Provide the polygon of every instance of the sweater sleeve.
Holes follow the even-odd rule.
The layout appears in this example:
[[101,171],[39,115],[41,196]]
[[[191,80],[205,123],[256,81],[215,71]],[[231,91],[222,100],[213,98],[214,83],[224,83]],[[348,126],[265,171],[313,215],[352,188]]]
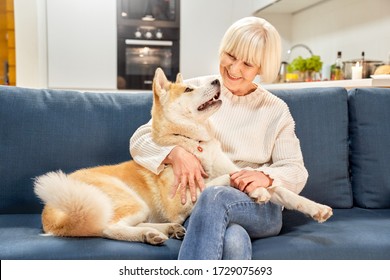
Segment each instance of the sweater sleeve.
[[275,141],[272,153],[272,159],[271,164],[259,168],[258,170],[261,171],[272,178],[273,182],[272,186],[282,186],[298,194],[302,191],[307,181],[308,173],[305,167],[299,141],[295,133],[295,124],[291,115],[288,110],[286,117],[282,119],[279,132]]
[[156,143],[153,139],[151,133],[151,119],[148,123],[143,125],[138,128],[130,139],[130,153],[134,161],[154,173],[159,174],[164,168],[163,161],[166,157],[171,151],[175,146],[161,146]]

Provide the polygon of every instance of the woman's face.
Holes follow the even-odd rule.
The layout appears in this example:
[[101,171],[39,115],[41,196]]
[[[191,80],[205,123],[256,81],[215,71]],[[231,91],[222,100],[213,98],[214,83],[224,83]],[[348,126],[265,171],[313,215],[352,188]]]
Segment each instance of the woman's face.
[[240,96],[245,95],[251,92],[256,89],[256,86],[252,83],[259,71],[259,67],[250,64],[244,61],[240,60],[228,53],[224,52],[220,59],[220,72],[224,85],[234,94]]

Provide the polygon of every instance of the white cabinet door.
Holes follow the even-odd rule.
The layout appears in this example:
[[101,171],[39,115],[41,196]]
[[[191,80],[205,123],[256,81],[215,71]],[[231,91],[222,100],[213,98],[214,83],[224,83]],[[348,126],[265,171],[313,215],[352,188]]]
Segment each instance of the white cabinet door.
[[55,88],[94,89],[116,89],[116,64],[116,1],[110,0],[47,0],[47,30],[48,52],[48,87]]

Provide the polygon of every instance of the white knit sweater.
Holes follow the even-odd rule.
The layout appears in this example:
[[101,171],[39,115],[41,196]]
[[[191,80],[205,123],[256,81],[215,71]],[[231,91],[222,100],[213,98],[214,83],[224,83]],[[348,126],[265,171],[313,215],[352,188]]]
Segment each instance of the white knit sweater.
[[[304,164],[299,141],[295,134],[295,124],[286,103],[260,86],[253,92],[244,96],[237,96],[231,93],[227,88],[222,85],[221,94],[222,106],[210,119],[215,131],[216,138],[221,142],[222,148],[236,165],[242,168],[259,170],[271,177],[274,185],[286,187],[297,194],[302,190],[307,180],[308,174]],[[151,135],[151,121],[138,129],[130,140],[130,153],[135,161],[146,168],[157,174],[165,167],[162,163],[173,147],[162,147],[153,142]],[[196,86],[221,77],[217,76],[207,76],[185,81]]]

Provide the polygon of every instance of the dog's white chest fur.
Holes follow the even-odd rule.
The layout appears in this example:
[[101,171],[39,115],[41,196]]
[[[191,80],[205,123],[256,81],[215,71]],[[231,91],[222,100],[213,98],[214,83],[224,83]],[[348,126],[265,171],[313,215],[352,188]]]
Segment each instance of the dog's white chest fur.
[[[229,180],[229,173],[234,172],[239,170],[227,156],[222,150],[220,142],[213,138],[206,142],[200,142],[194,154],[198,157],[201,162],[204,169],[210,178],[214,178],[213,183],[228,185],[230,184]],[[216,181],[217,177],[220,180]]]

